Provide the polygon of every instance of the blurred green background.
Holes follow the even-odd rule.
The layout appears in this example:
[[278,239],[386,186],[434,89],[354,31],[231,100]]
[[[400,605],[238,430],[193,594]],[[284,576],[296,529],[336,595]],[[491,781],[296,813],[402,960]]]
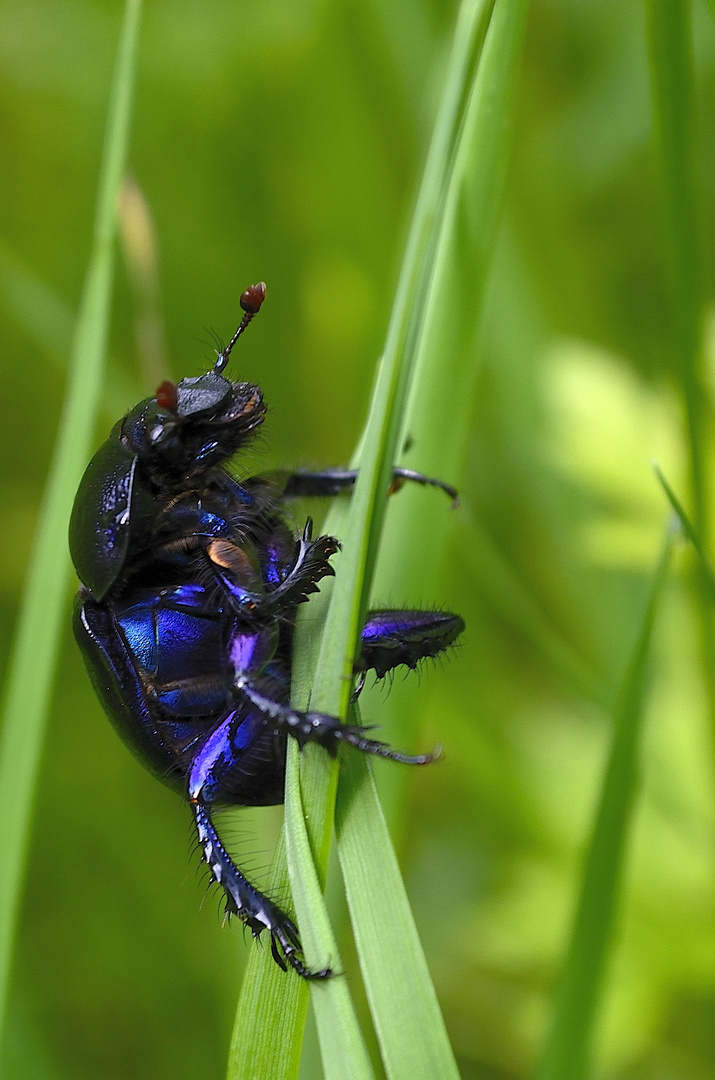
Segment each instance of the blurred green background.
[[[464,642],[449,662],[393,688],[390,708],[416,710],[425,746],[439,738],[445,762],[409,776],[397,828],[410,894],[464,1080],[520,1080],[534,1069],[573,909],[578,870],[608,745],[608,700],[627,660],[668,513],[649,464],[656,457],[679,492],[686,491],[681,409],[673,385],[643,5],[629,0],[533,0],[504,213],[486,312],[474,358],[479,374],[472,429],[458,483],[462,497],[436,595],[384,596],[384,602],[452,606],[468,621]],[[435,106],[455,8],[441,1],[208,3],[150,2],[144,17],[130,160],[134,184],[124,199],[125,259],[117,275],[105,405],[96,439],[164,374],[197,374],[212,360],[211,327],[227,339],[238,320],[238,294],[250,281],[267,280],[269,301],[236,355],[234,370],[263,386],[271,414],[247,468],[345,463],[357,438],[384,333],[402,244]],[[61,661],[41,779],[16,963],[6,1074],[14,1080],[222,1077],[245,949],[239,928],[225,929],[190,849],[187,811],[134,762],[102,717],[69,632]],[[0,645],[6,662],[34,524],[58,420],[68,341],[86,266],[104,118],[121,13],[118,0],[1,0],[0,5],[0,342],[4,406],[0,427]],[[627,858],[624,898],[599,1031],[597,1076],[615,1080],[704,1080],[715,1075],[715,890],[713,745],[692,606],[684,575],[677,574],[658,622],[641,782]],[[702,248],[713,250],[715,28],[704,2],[693,7],[699,114]],[[232,819],[228,833],[248,869],[267,867],[278,817],[274,811]],[[364,698],[364,719],[378,721],[385,694],[379,689]],[[715,381],[715,318],[705,329],[705,353]],[[420,491],[438,515],[447,512],[439,492]],[[430,535],[413,538],[430,559]]]

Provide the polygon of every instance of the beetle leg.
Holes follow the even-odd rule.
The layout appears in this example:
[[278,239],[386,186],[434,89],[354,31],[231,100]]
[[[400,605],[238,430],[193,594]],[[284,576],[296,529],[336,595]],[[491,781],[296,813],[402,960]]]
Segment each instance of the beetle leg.
[[357,674],[373,669],[379,679],[401,664],[414,669],[420,660],[435,656],[449,647],[464,630],[464,623],[461,617],[448,612],[411,610],[377,610],[369,613],[361,635],[362,649],[354,669]]
[[271,613],[281,607],[292,607],[308,599],[310,595],[318,591],[318,583],[323,577],[334,576],[334,570],[329,561],[332,555],[340,550],[340,543],[336,538],[326,535],[320,536],[316,541],[312,540],[312,519],[308,518],[302,534],[298,539],[295,561],[284,580],[268,594],[261,611]]
[[208,865],[214,880],[222,886],[226,895],[226,909],[228,913],[237,915],[257,938],[264,930],[270,931],[272,955],[285,971],[287,961],[303,978],[315,979],[326,978],[333,973],[327,968],[312,972],[304,963],[298,932],[292,921],[271,901],[252,885],[239,870],[221,842],[211,817],[211,805],[226,797],[226,784],[236,767],[237,733],[246,720],[245,711],[233,710],[227,714],[209,735],[194,759],[188,778],[188,798],[193,811],[204,860]]
[[357,682],[353,690],[350,701],[351,705],[357,702],[364,688],[366,679],[366,671],[361,671],[359,673]]
[[305,965],[297,929],[294,924],[280,909],[248,882],[238,869],[224,847],[213,824],[209,807],[196,799],[192,799],[191,803],[204,859],[210,869],[213,879],[223,887],[226,897],[227,912],[238,916],[249,928],[256,939],[266,929],[270,934],[272,956],[284,971],[288,964],[305,979],[313,980],[329,978],[333,974],[330,968],[312,970]]
[[268,593],[260,594],[246,589],[239,583],[240,577],[234,570],[231,559],[233,550],[240,556],[242,549],[227,540],[213,541],[206,547],[213,573],[237,609],[243,613],[250,612],[264,619],[272,617],[277,610],[291,608],[308,599],[311,594],[318,591],[318,583],[323,577],[335,575],[329,560],[340,548],[339,541],[330,536],[322,536],[312,541],[312,520],[308,519],[302,534],[297,541],[295,559],[293,564],[282,581]]
[[[285,498],[291,498],[311,496],[334,496],[353,488],[358,475],[358,470],[335,468],[330,468],[313,472],[299,471],[287,474],[283,494]],[[396,492],[407,482],[439,488],[447,494],[452,502],[452,507],[456,508],[459,504],[458,493],[454,487],[438,479],[428,477],[419,472],[402,467],[394,467],[393,478],[388,494]]]
[[365,737],[366,727],[344,724],[336,717],[323,713],[298,711],[276,701],[259,692],[245,674],[238,674],[233,685],[263,714],[267,725],[282,734],[288,734],[295,738],[301,747],[311,741],[323,746],[333,757],[337,753],[338,743],[344,742],[363,752],[402,763],[419,765],[431,762],[439,756],[439,751],[422,755],[407,755],[395,750],[385,743]]

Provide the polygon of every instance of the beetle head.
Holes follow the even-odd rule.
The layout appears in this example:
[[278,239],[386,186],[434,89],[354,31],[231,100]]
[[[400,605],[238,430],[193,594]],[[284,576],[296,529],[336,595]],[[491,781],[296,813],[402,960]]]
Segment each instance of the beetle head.
[[159,387],[156,397],[140,403],[124,418],[121,434],[122,442],[137,456],[140,469],[157,487],[169,489],[209,470],[232,456],[247,440],[264,419],[266,409],[260,388],[250,383],[234,383],[213,371],[194,378],[185,378],[177,385],[167,381]]
[[264,419],[266,409],[260,388],[254,384],[232,382],[223,375],[233,346],[260,308],[267,292],[263,282],[248,288],[239,299],[245,313],[239,327],[226,347],[219,353],[213,370],[201,376],[185,378],[178,385],[166,380],[158,389],[155,397],[142,402],[125,417],[121,429],[121,441],[137,458],[142,473],[155,485],[164,489],[170,489],[204,473],[232,456],[247,440]]

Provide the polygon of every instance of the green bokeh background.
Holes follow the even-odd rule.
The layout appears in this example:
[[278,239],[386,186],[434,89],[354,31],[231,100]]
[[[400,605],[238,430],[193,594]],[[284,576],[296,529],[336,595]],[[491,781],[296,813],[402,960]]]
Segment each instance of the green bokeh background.
[[[542,1040],[608,741],[607,700],[624,666],[668,515],[648,462],[656,456],[679,491],[685,491],[681,414],[673,386],[643,6],[634,0],[534,0],[527,37],[503,224],[475,363],[480,369],[472,429],[458,482],[462,497],[437,595],[384,596],[385,603],[443,604],[463,612],[469,630],[452,660],[392,690],[390,708],[416,711],[425,746],[438,737],[446,750],[444,763],[409,777],[395,824],[415,912],[464,1080],[514,1080],[530,1075]],[[246,467],[345,463],[358,435],[387,320],[405,231],[433,114],[454,12],[452,3],[266,1],[260,5],[214,0],[208,5],[150,0],[144,16],[130,159],[132,174],[153,214],[168,371],[176,377],[201,372],[213,356],[208,327],[228,338],[237,321],[237,296],[249,281],[267,280],[269,301],[235,356],[242,377],[261,383],[270,406],[269,421]],[[21,1080],[221,1077],[246,948],[239,928],[222,930],[217,897],[208,897],[190,849],[187,810],[139,768],[104,721],[68,632],[61,662],[41,777],[16,964],[6,1075]],[[68,336],[86,268],[104,118],[121,13],[117,0],[0,0],[0,349],[4,406],[0,428],[0,643],[5,661],[64,388]],[[712,749],[695,626],[684,578],[675,575],[657,631],[640,792],[628,854],[624,901],[599,1033],[598,1076],[612,1080],[703,1080],[715,1074],[715,877]],[[154,388],[160,356],[145,343],[156,299],[130,258],[117,273],[106,398],[97,441],[123,409]],[[692,8],[698,79],[702,246],[707,261],[713,246],[715,27],[703,2]],[[231,840],[257,875],[268,864],[278,816],[272,812],[231,821]],[[380,719],[383,691],[364,697],[364,718]],[[435,515],[449,512],[439,492],[405,494],[433,502]],[[715,331],[706,325],[705,358],[715,364]],[[413,538],[430,560],[429,535]]]

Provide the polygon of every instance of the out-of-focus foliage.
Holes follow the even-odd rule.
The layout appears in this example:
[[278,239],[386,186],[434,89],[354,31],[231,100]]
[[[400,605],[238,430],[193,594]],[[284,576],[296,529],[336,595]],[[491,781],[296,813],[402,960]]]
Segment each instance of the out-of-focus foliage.
[[[443,764],[407,777],[406,807],[398,817],[411,896],[464,1080],[518,1080],[534,1069],[567,936],[609,738],[607,704],[626,664],[668,512],[649,465],[655,456],[679,494],[687,491],[682,412],[671,355],[643,7],[640,2],[533,0],[503,224],[485,321],[474,356],[480,370],[472,431],[459,483],[462,499],[437,593],[383,596],[385,603],[441,603],[464,613],[469,630],[451,662],[393,689],[390,707],[418,710],[425,745],[438,738],[447,751]],[[344,462],[360,429],[453,16],[450,4],[298,2],[187,4],[148,4],[143,29],[131,158],[135,184],[123,202],[128,266],[118,281],[101,439],[122,409],[154,386],[165,362],[176,377],[199,372],[213,354],[207,326],[228,337],[237,319],[237,296],[248,281],[267,280],[270,300],[236,356],[243,375],[262,384],[271,407],[268,426],[246,467]],[[206,1078],[222,1076],[244,949],[238,929],[224,930],[190,855],[185,808],[132,761],[102,716],[68,633],[42,772],[14,983],[13,1033],[5,1052],[8,1077]],[[29,542],[58,418],[68,337],[86,264],[103,122],[121,11],[116,0],[0,0],[0,331],[4,407],[0,435],[0,641],[6,658]],[[610,1080],[705,1080],[715,1068],[715,891],[713,747],[695,616],[683,558],[656,628],[655,660],[646,716],[643,778],[627,855],[625,890],[598,1038],[598,1076]],[[700,132],[703,252],[713,247],[715,29],[704,3],[693,8]],[[268,864],[277,815],[247,813],[234,843],[248,869]],[[150,208],[159,252],[157,281],[142,198]],[[364,697],[363,717],[379,719],[382,693]],[[438,492],[401,493],[432,502],[434,515],[447,512]],[[715,333],[705,336],[707,360],[715,372]],[[430,559],[430,533],[413,538]]]

